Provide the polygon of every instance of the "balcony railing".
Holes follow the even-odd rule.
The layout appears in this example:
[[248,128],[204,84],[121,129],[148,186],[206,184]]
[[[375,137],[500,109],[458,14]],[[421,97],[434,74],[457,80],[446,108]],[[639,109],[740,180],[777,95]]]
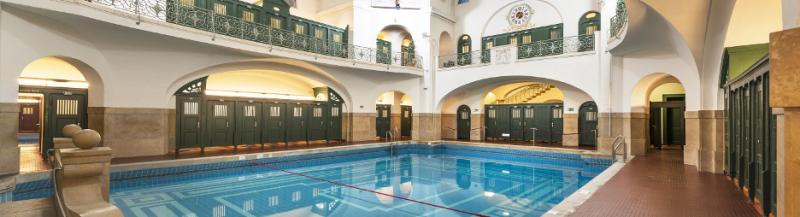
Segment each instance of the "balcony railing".
[[498,46],[490,49],[486,49],[478,51],[473,51],[469,53],[455,54],[439,56],[438,68],[445,68],[484,64],[508,63],[513,61],[539,57],[554,56],[569,53],[574,53],[591,51],[595,51],[595,36],[591,34],[556,39],[544,40],[528,44]]
[[627,9],[626,9],[624,1],[619,1],[617,7],[616,11],[616,15],[611,18],[610,33],[611,38],[619,38],[619,34],[620,34],[627,23],[628,22]]
[[391,66],[401,66],[422,69],[422,57],[411,53],[395,52],[388,54],[380,53],[374,48],[364,47],[356,45],[321,39],[281,29],[272,28],[264,24],[246,21],[240,18],[215,13],[211,10],[182,4],[180,0],[93,0],[89,2],[134,15],[140,19],[144,17],[210,32],[217,34],[260,43],[270,47],[275,46],[327,56],[374,64],[385,64]]

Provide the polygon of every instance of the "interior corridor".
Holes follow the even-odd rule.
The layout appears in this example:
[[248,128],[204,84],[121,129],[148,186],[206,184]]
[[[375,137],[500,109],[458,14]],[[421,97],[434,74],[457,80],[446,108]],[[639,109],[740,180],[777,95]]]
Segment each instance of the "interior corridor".
[[677,146],[664,146],[663,150],[653,149],[646,155],[636,157],[583,204],[577,208],[573,216],[613,216],[617,217],[634,216],[648,216],[652,217],[663,216],[715,216],[719,217],[728,216],[759,216],[752,203],[747,200],[741,190],[736,187],[734,183],[721,174],[700,173],[694,167],[683,164],[682,150]]

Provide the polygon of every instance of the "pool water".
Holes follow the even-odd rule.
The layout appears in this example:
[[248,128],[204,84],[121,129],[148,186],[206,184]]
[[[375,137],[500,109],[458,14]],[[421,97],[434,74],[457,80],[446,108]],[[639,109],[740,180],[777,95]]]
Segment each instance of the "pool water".
[[111,200],[127,216],[203,216],[218,217],[227,216],[348,216],[363,217],[370,216],[391,217],[414,216],[540,216],[585,184],[609,165],[610,161],[602,159],[582,158],[578,155],[451,145],[403,145],[391,150],[385,147],[286,157],[279,157],[177,168],[121,172],[112,174]]

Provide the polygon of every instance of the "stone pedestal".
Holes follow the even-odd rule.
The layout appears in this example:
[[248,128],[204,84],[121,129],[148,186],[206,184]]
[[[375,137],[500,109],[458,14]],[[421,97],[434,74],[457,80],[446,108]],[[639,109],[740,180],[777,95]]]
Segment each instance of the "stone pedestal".
[[470,140],[475,141],[481,141],[483,137],[484,129],[484,118],[483,114],[478,113],[478,114],[473,113],[472,115],[471,113],[471,119]]
[[611,154],[611,146],[615,139],[619,135],[627,136],[626,123],[623,118],[625,113],[598,113],[598,132],[597,151],[603,154]]
[[442,126],[441,131],[442,139],[448,139],[453,140],[457,139],[458,135],[457,116],[456,114],[441,114]]
[[14,189],[15,183],[14,177],[19,173],[19,156],[20,156],[17,139],[19,106],[17,103],[0,103],[0,202],[4,202],[3,198],[10,197],[11,193]]
[[[720,110],[703,110],[695,112],[686,112],[686,119],[691,119],[698,123],[695,125],[691,125],[691,127],[699,127],[696,129],[690,129],[688,124],[686,131],[687,144],[690,143],[689,138],[693,139],[692,144],[697,144],[696,149],[691,151],[696,152],[690,156],[696,157],[695,161],[699,171],[703,172],[720,173],[724,173],[724,111]],[[689,148],[687,147],[684,154],[685,156],[689,154]]]
[[579,114],[563,114],[563,133],[562,142],[563,146],[569,146],[574,147],[579,146]]
[[351,115],[352,119],[351,123],[352,125],[352,140],[350,140],[354,142],[367,141],[371,141],[379,139],[376,135],[376,113],[353,113],[351,114],[345,114],[347,115]]
[[630,113],[628,114],[623,114],[623,123],[627,123],[627,126],[623,126],[629,130],[627,134],[628,139],[627,141],[630,145],[630,155],[644,155],[648,152],[650,144],[649,139],[649,117],[647,113]]
[[800,62],[797,61],[800,57],[800,33],[800,28],[794,28],[770,34],[770,82],[770,92],[769,105],[776,110],[782,110],[783,114],[778,116],[777,146],[778,184],[777,216],[800,216],[800,185],[796,185],[800,182],[800,96],[796,93],[800,86]]
[[163,155],[169,153],[170,147],[174,147],[174,133],[175,123],[170,121],[170,114],[174,115],[175,111],[171,109],[124,108],[94,107],[88,107],[89,127],[99,132],[103,138],[102,146],[113,148],[114,153],[114,157],[127,157],[144,156]]
[[109,217],[122,216],[121,211],[116,207],[110,203],[109,196],[109,167],[112,154],[112,150],[107,147],[97,147],[90,149],[78,149],[76,148],[56,150],[56,161],[62,165],[62,169],[56,171],[57,195],[60,199],[59,204],[65,211],[66,216],[75,217],[100,216]]

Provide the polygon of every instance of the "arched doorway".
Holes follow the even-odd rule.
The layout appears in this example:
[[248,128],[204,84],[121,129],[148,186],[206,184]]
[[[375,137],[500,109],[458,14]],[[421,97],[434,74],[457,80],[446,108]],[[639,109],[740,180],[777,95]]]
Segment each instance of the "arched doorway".
[[58,57],[43,57],[32,62],[24,68],[19,78],[19,85],[18,102],[20,103],[19,132],[20,143],[26,143],[27,147],[22,147],[23,152],[37,152],[45,157],[49,150],[54,148],[53,138],[62,137],[62,128],[69,124],[76,124],[88,129],[88,96],[90,84],[84,76],[95,72],[83,72],[92,69],[80,61],[68,58]]
[[[382,29],[378,35],[376,41],[376,63],[408,66],[412,66],[416,65],[416,59],[414,42],[412,37],[405,27],[397,25],[391,25]],[[392,52],[399,50],[399,53]]]
[[383,139],[407,139],[411,138],[413,110],[410,97],[406,94],[399,91],[389,91],[380,95],[376,101],[376,137]]
[[561,143],[563,136],[563,102],[564,96],[562,91],[553,85],[541,82],[520,82],[498,86],[484,96],[485,126],[485,138],[493,140],[530,141],[552,143]]
[[685,105],[685,95],[683,87],[680,83],[670,82],[656,86],[651,92],[649,96],[649,107],[650,145],[660,149],[664,145],[678,145],[682,147],[685,145],[685,125],[684,121]]
[[472,62],[472,58],[471,54],[472,50],[472,40],[470,36],[466,34],[465,34],[460,37],[459,37],[457,50],[458,56],[457,61],[458,65],[470,65]]
[[582,45],[580,46],[579,51],[593,50],[594,44],[594,40],[591,40],[594,36],[595,31],[600,31],[601,27],[600,17],[600,13],[595,11],[589,11],[582,15],[579,21],[579,37],[581,37],[581,41]]
[[592,102],[586,102],[581,105],[579,109],[579,144],[582,145],[597,146],[597,132],[598,110],[597,106],[595,102],[591,101]]
[[457,111],[457,140],[469,140],[471,131],[471,111],[468,105],[460,105]]
[[322,141],[342,141],[342,108],[344,103],[341,96],[336,91],[317,81],[291,73],[267,70],[239,70],[215,73],[186,84],[175,93],[176,101],[176,153],[185,148],[199,148],[204,151],[208,147],[238,147],[244,145],[259,145],[263,149],[268,143],[273,147],[281,143],[287,146],[291,143]]

